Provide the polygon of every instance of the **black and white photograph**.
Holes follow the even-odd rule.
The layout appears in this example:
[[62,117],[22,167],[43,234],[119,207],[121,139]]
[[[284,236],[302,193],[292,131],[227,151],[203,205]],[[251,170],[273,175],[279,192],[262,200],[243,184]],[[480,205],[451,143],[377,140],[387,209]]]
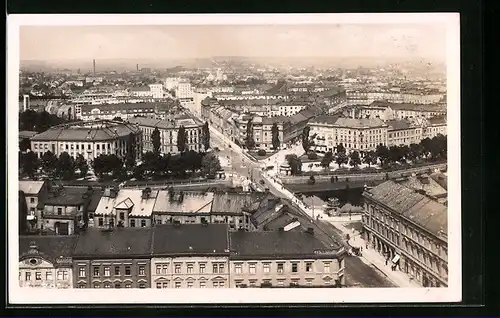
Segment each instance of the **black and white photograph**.
[[10,301],[17,304],[161,303],[327,303],[456,302],[461,300],[460,56],[459,14],[402,13],[372,14],[62,15],[11,15],[8,19],[7,75],[9,290]]

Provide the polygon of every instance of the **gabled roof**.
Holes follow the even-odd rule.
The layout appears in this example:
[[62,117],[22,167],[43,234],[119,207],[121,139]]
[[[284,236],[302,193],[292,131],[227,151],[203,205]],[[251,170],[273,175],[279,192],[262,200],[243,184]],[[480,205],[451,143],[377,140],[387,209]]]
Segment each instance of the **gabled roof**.
[[157,197],[159,191],[152,190],[148,198],[142,198],[143,190],[139,189],[120,189],[115,197],[103,195],[95,211],[97,214],[108,215],[112,213],[116,213],[116,209],[126,209],[130,210],[130,216],[143,217],[147,217],[151,216]]
[[207,193],[186,191],[180,192],[172,192],[165,190],[160,190],[154,208],[154,212],[165,213],[210,213],[212,206],[212,202],[215,194],[211,192],[205,192]]
[[40,191],[45,183],[45,181],[38,181],[24,180],[20,180],[19,183],[19,191],[23,191],[26,195],[34,196],[32,195],[38,195]]
[[161,225],[156,225],[154,228],[152,251],[155,256],[163,255],[196,254],[214,255],[229,254],[229,243],[228,228],[227,224],[165,224]]

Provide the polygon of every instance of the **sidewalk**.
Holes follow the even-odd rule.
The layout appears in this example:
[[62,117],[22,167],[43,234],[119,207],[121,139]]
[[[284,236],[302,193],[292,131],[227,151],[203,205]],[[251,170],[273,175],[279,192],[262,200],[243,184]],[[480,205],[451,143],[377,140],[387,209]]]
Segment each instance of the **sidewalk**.
[[340,230],[345,234],[349,234],[351,238],[349,244],[362,247],[362,255],[360,258],[365,264],[374,266],[376,268],[395,284],[400,287],[415,288],[422,288],[419,284],[415,282],[406,274],[400,270],[392,271],[391,268],[391,262],[385,263],[385,258],[370,246],[366,249],[366,241],[362,239],[359,232],[347,229],[341,222],[329,222],[334,226]]

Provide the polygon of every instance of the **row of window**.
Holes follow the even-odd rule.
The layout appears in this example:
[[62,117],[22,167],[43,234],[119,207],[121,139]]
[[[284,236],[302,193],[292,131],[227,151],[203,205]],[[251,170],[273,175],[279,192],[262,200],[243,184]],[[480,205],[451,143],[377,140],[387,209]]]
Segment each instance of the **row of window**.
[[[131,265],[124,265],[124,271],[121,270],[121,266],[113,266],[113,272],[114,276],[122,276],[120,275],[128,276],[132,276],[131,269]],[[86,266],[79,266],[78,271],[78,277],[83,278],[87,277]],[[101,266],[93,266],[92,271],[93,277],[101,277]],[[111,272],[112,266],[103,266],[103,277],[111,277]],[[138,276],[146,276],[146,265],[138,265]]]
[[[125,288],[132,288],[132,283],[128,282],[124,283],[120,282],[116,282],[112,284],[111,282],[106,282],[102,283],[98,282],[94,282],[91,286],[93,287],[91,288],[102,288],[113,288],[118,289],[122,288],[122,286]],[[87,288],[87,284],[85,283],[79,283],[77,288]],[[148,286],[144,283],[139,283],[138,286],[139,288],[143,289],[147,287]]]
[[[266,286],[272,285],[271,280],[267,279],[264,279],[260,284],[258,280],[254,279],[249,279],[248,284],[249,285],[246,284],[244,280],[235,280],[235,287],[239,288],[243,286],[244,285],[246,285],[250,287],[258,287],[261,285],[268,285]],[[289,284],[291,286],[299,286],[301,280],[297,279],[292,279]],[[285,281],[284,279],[281,279],[277,280],[277,286],[280,287],[284,287],[285,285]],[[305,285],[308,286],[312,286],[313,284],[313,279],[306,279],[305,281]],[[331,280],[324,280],[323,283],[325,285],[331,285]]]
[[[169,286],[169,282],[167,281],[163,281],[165,282],[157,282],[156,284],[156,288],[159,289],[165,289],[170,288]],[[213,281],[212,283],[212,287],[215,288],[224,288],[225,286],[225,281]],[[188,288],[194,288],[195,284],[195,281],[191,280],[189,280],[185,282],[185,287]],[[207,286],[207,281],[203,280],[199,280],[197,285],[199,285],[196,287],[202,288],[206,288]],[[183,282],[179,281],[175,281],[174,283],[173,281],[173,288],[183,288]]]
[[[129,222],[129,227],[139,227],[139,221],[138,219],[136,223],[136,219],[130,219]],[[100,217],[96,220],[98,220],[98,226],[101,227],[105,225],[104,218],[102,217]],[[115,226],[115,222],[114,218],[109,218],[107,226],[108,224],[110,227],[114,227]],[[147,225],[147,220],[143,219],[141,219],[140,222],[140,227],[146,227]]]
[[[245,267],[243,263],[235,263],[234,266],[235,274],[241,274],[245,273],[244,268]],[[248,274],[252,275],[256,274],[257,270],[257,263],[248,263]],[[285,263],[277,263],[276,270],[277,274],[281,274],[285,273]],[[290,271],[293,273],[299,273],[299,262],[292,262],[291,264]],[[262,263],[262,269],[264,273],[270,273],[271,269],[271,263]],[[306,272],[313,272],[313,262],[306,262],[304,270]],[[324,272],[330,272],[330,263],[324,263]]]
[[[80,150],[85,150],[85,144],[79,143],[60,143],[60,149],[63,150],[75,150],[73,149]],[[110,150],[111,148],[111,143],[87,143],[87,149],[90,150],[92,149],[92,145],[95,145],[95,149],[98,150],[106,150],[106,149]],[[33,143],[33,149],[37,150],[40,149],[48,149],[48,143]],[[120,140],[120,145],[119,143],[120,148],[125,146],[125,142],[124,140]],[[114,143],[114,147],[116,148],[118,147],[118,143],[116,140]]]
[[[215,262],[212,265],[212,274],[225,274],[225,263]],[[160,275],[169,273],[169,263],[160,263],[156,265],[156,274]],[[183,263],[174,263],[174,274],[183,274]],[[202,274],[206,273],[207,263],[198,263],[198,273]],[[186,273],[191,275],[194,271],[194,263],[186,263]]]
[[[36,281],[41,281],[42,279],[42,272],[40,271],[36,271],[32,276],[32,271],[27,271],[25,272],[24,273],[24,277],[26,281],[31,281],[33,276],[34,277],[35,282]],[[67,270],[58,270],[56,274],[57,280],[68,280],[69,276],[69,271]],[[45,280],[52,280],[53,278],[52,271],[49,271],[45,272]],[[20,271],[19,274],[19,279],[22,279],[22,271]]]

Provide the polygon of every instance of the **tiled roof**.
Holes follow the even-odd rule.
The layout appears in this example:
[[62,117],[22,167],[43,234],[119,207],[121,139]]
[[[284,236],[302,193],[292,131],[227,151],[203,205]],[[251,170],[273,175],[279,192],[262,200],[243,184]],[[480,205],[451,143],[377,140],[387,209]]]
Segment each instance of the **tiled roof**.
[[337,95],[340,93],[345,93],[345,89],[340,87],[336,87],[334,88],[333,88],[320,92],[319,95],[325,97],[329,97]]
[[19,183],[19,191],[23,191],[26,195],[38,195],[38,194],[45,183],[45,181],[38,181],[24,180],[20,180]]
[[136,133],[140,131],[138,127],[125,123],[119,123],[107,121],[97,121],[93,122],[79,122],[72,124],[65,124],[53,127],[44,132],[37,135],[32,138],[33,141],[99,141],[112,140],[116,138],[128,136],[131,132]]
[[440,185],[443,189],[447,190],[447,176],[444,174],[440,172],[435,172],[431,174],[430,177],[431,178]]
[[284,123],[289,121],[289,118],[285,116],[277,116],[273,117],[262,117],[262,124],[269,125],[271,125],[275,123]]
[[202,254],[214,255],[228,253],[229,245],[228,228],[226,224],[164,224],[162,225],[156,225],[154,229],[152,249],[154,255]]
[[290,231],[286,232],[278,231],[250,232],[242,231],[230,232],[230,238],[231,258],[236,259],[280,259],[281,257],[292,258],[310,258],[314,257],[314,250],[325,250],[325,245],[313,234],[306,233],[305,231]]
[[77,187],[63,187],[60,192],[55,189],[47,193],[46,197],[42,199],[44,205],[65,206],[72,206],[83,205],[86,200],[84,197],[88,190],[87,188]]
[[314,123],[332,124],[336,124],[335,123],[340,116],[338,115],[322,115],[320,116],[315,117],[309,122]]
[[354,118],[349,118],[339,117],[335,123],[336,126],[344,127],[357,128],[369,128],[382,127],[387,125],[381,120],[377,118],[362,118],[358,119]]
[[100,189],[94,189],[88,206],[87,209],[88,212],[95,212],[100,201],[103,193]]
[[152,127],[157,127],[160,129],[164,129],[175,128],[175,122],[174,122],[170,120],[160,120],[152,118],[140,117],[135,117],[133,118],[128,118],[127,121],[132,124],[137,124],[141,126]]
[[447,207],[403,185],[395,183],[394,181],[387,181],[373,188],[367,192],[368,197],[383,204],[432,233],[439,236],[441,231],[447,234]]
[[117,213],[116,209],[130,209],[130,216],[143,217],[148,217],[152,215],[153,210],[158,193],[158,191],[151,191],[149,198],[143,198],[143,190],[139,189],[120,189],[114,198],[104,195],[102,196],[96,209],[96,213],[104,215],[107,215],[111,213]]
[[57,258],[61,257],[71,257],[77,240],[77,236],[39,236],[41,235],[33,236],[19,236],[19,255],[21,260],[25,257],[28,257],[28,253],[32,242],[34,243],[42,257],[53,263],[54,263]]
[[381,101],[375,101],[370,104],[370,106],[381,107],[391,107],[391,109],[396,110],[400,110],[423,111],[427,111],[431,112],[436,111],[446,111],[446,108],[430,104],[431,105],[426,105],[407,103],[393,103]]
[[20,131],[19,134],[19,138],[29,138],[27,139],[31,138],[37,134],[39,132],[33,131]]
[[260,200],[262,193],[215,193],[212,205],[211,213],[212,212],[240,213],[244,207],[248,207],[254,202]]
[[139,86],[141,87],[136,87],[130,88],[130,91],[133,92],[147,91],[151,91],[150,87],[148,86]]
[[442,116],[434,116],[436,117],[429,118],[428,121],[430,125],[442,125],[447,123],[446,117]]
[[102,115],[105,112],[116,112],[136,114],[140,115],[141,113],[150,112],[154,112],[156,107],[162,108],[169,107],[167,106],[174,107],[171,103],[136,103],[120,103],[116,104],[112,104],[90,105],[81,105],[82,115],[92,115],[91,111],[94,109],[99,109]]
[[142,257],[151,255],[152,237],[153,232],[151,228],[123,228],[117,227],[110,231],[94,228],[88,228],[79,235],[74,253],[74,257],[83,258],[102,258],[131,257],[135,256]]
[[172,199],[169,191],[163,190],[159,192],[153,211],[161,213],[210,213],[212,206],[212,202],[215,194],[211,192],[202,193],[194,192],[177,192],[173,194]]
[[401,120],[391,120],[387,121],[388,126],[389,130],[399,130],[408,129],[411,127],[411,123],[407,120],[403,120],[405,119]]

